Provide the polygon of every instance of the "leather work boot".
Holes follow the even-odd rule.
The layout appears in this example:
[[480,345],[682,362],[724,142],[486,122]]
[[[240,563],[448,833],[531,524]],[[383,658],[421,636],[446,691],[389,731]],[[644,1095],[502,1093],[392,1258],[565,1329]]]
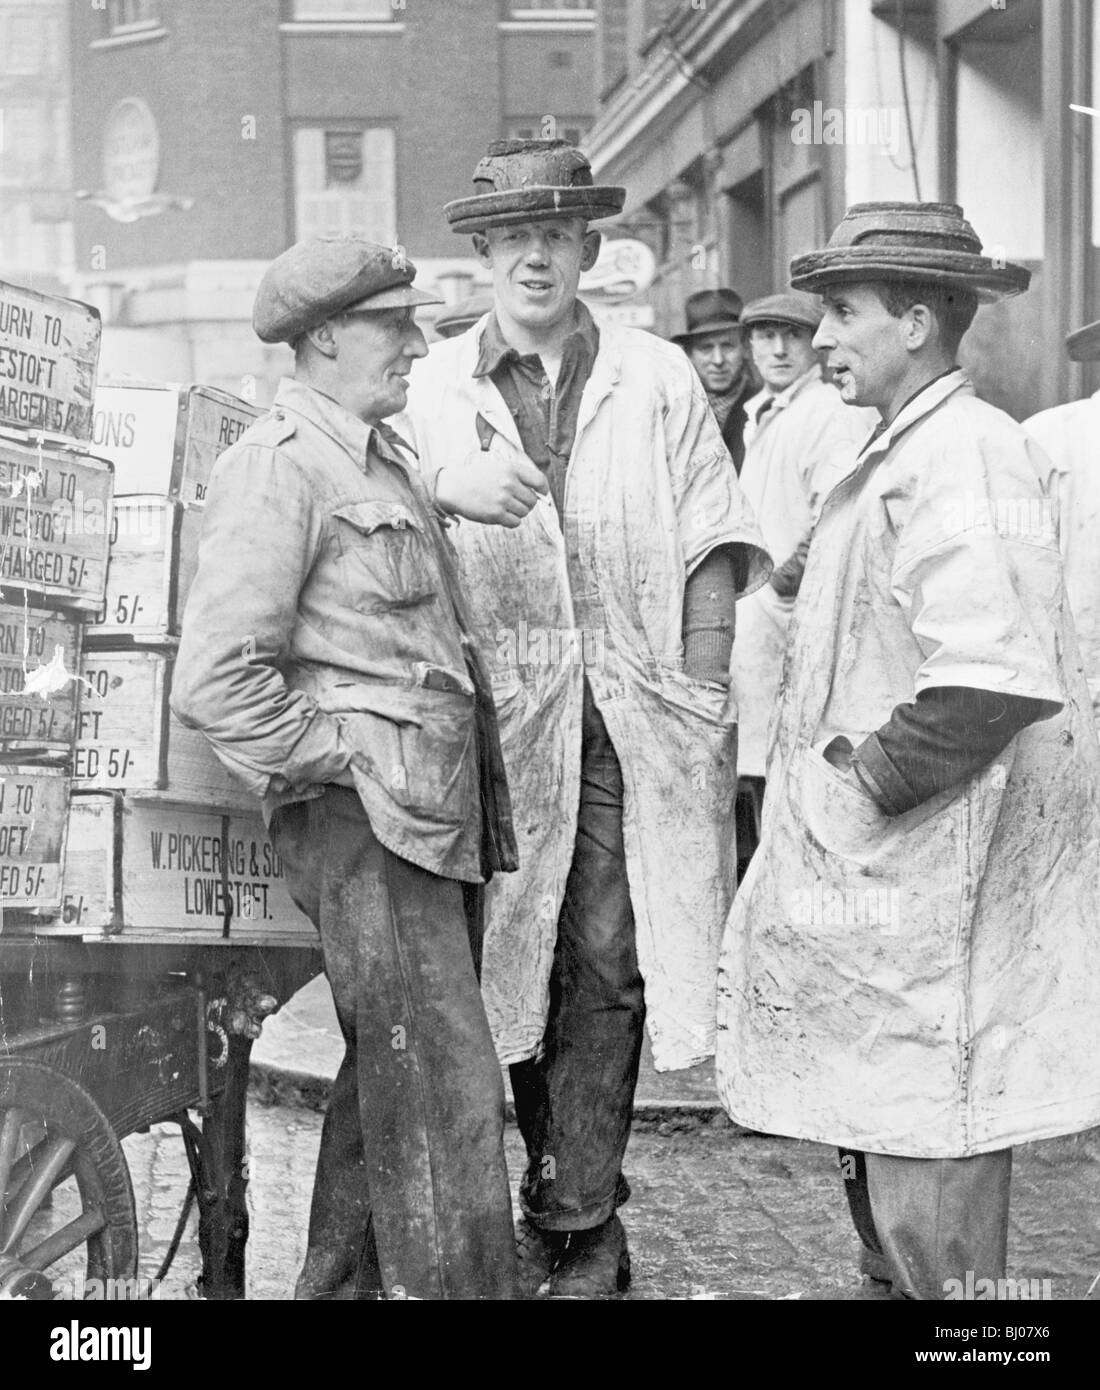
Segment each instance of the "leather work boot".
[[631,1276],[630,1261],[625,1230],[616,1214],[600,1226],[570,1233],[569,1244],[551,1277],[549,1293],[551,1298],[596,1299],[611,1297],[627,1289]]
[[551,1275],[565,1249],[570,1232],[545,1231],[533,1224],[523,1215],[516,1221],[515,1233],[516,1249],[519,1271],[519,1289],[522,1297],[534,1298],[542,1286]]

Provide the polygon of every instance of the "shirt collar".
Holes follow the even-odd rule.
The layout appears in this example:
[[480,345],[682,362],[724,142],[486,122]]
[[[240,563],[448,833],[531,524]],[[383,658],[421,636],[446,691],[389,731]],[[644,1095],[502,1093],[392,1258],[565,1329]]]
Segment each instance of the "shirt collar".
[[[524,356],[504,338],[494,310],[489,316],[481,335],[478,359],[473,373],[474,377],[491,376],[506,361],[517,360]],[[586,305],[577,299],[574,305],[574,326],[563,345],[563,357],[573,343],[586,349],[593,359],[597,354],[599,343],[599,334],[594,320]]]
[[766,387],[755,394],[744,405],[749,418],[755,420],[761,407],[766,402],[771,401],[769,413],[786,408],[801,391],[812,381],[819,379],[822,374],[820,364],[814,363],[808,370],[780,392],[774,393]]
[[893,421],[887,426],[881,425],[864,446],[860,458],[865,458],[872,452],[885,451],[904,432],[935,409],[955,391],[962,389],[972,392],[973,387],[969,377],[959,367],[952,367],[923,386],[908,399]]
[[328,435],[356,461],[359,466],[364,466],[371,450],[383,458],[399,463],[403,462],[396,450],[397,446],[409,448],[394,431],[384,424],[371,425],[361,420],[328,395],[295,379],[285,377],[280,380],[273,404],[301,416]]

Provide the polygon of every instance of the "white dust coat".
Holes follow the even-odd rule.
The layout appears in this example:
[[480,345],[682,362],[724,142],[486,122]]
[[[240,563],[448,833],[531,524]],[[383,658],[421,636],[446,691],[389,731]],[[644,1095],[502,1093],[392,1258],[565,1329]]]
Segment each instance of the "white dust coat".
[[1060,545],[1064,560],[1066,587],[1085,666],[1095,720],[1100,730],[1100,391],[1088,398],[1041,412],[1023,422],[1023,427],[1041,445],[1059,471]]
[[[564,526],[545,497],[515,530],[462,521],[451,530],[483,655],[491,668],[520,856],[519,873],[496,876],[489,886],[482,986],[502,1062],[529,1059],[542,1044],[558,916],[574,848],[579,792],[583,677],[586,673],[623,769],[627,866],[655,1065],[662,1070],[692,1065],[713,1053],[717,953],[737,868],[732,816],[736,778],[736,710],[726,689],[685,676],[681,632],[685,579],[712,549],[727,542],[746,545],[751,563],[745,593],[765,582],[771,564],[696,374],[680,349],[638,330],[603,327],[592,373],[585,388],[565,484]],[[437,346],[413,368],[407,413],[393,423],[416,446],[425,473],[478,452],[477,414],[496,431],[493,449],[521,450],[514,419],[490,379],[473,377],[482,323]]]
[[[816,365],[776,397],[757,425],[756,413],[769,396],[763,391],[747,402],[746,451],[739,479],[776,564],[783,564],[813,529],[825,495],[842,474],[837,455],[846,463],[879,422],[877,412],[846,406],[835,386],[822,380],[820,365]],[[795,599],[781,596],[767,583],[738,606],[735,642],[730,668],[738,712],[738,774],[764,777],[768,726],[776,705],[789,622]]]
[[[976,398],[964,373],[956,371],[928,386],[865,451],[822,508],[792,628],[789,672],[769,764],[762,842],[734,904],[724,942],[719,981],[718,1077],[730,1115],[751,1128],[900,1156],[961,1157],[1100,1123],[1100,918],[1097,914],[1100,760],[1049,511],[1056,502],[1053,469],[1041,451],[1008,416]],[[886,817],[853,779],[826,762],[821,750],[839,733],[857,744],[924,688],[960,685],[1044,699],[1058,712],[1026,729],[981,773],[899,817]]]

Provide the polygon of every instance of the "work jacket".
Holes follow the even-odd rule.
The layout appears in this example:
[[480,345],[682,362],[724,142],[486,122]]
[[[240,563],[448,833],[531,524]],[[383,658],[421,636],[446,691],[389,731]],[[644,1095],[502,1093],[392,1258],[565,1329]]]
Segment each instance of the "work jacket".
[[[201,729],[226,767],[263,801],[266,820],[279,804],[320,795],[327,783],[355,786],[379,841],[395,854],[441,876],[477,883],[494,869],[514,867],[514,844],[487,674],[469,637],[453,558],[416,469],[410,466],[392,435],[367,426],[331,399],[295,380],[283,380],[272,408],[217,460],[208,488],[196,576],[187,603],[171,698],[172,709],[185,724]],[[487,802],[488,825],[483,839],[482,806]]]
[[[721,1096],[736,1121],[755,1129],[894,1155],[959,1158],[1100,1123],[1100,916],[1097,911],[1100,856],[1100,759],[1063,582],[1053,518],[1056,502],[1053,470],[1042,452],[1008,416],[976,398],[965,374],[956,370],[926,387],[864,451],[822,507],[792,627],[790,665],[769,762],[761,844],[735,901],[725,937],[719,983],[718,1077]],[[965,686],[1047,701],[1047,717],[1021,731],[985,770],[901,815],[886,817],[853,776],[826,762],[822,750],[839,734],[858,744],[923,689]]]
[[1091,397],[1043,411],[1023,422],[1023,427],[1043,448],[1058,471],[1059,485],[1060,546],[1064,561],[1066,587],[1084,662],[1095,720],[1100,729],[1100,391]]
[[[867,439],[878,421],[878,413],[845,405],[834,385],[824,382],[818,364],[779,394],[760,392],[746,404],[745,457],[739,479],[776,564],[783,564],[812,532],[824,497],[854,450]],[[776,705],[789,622],[796,596],[782,596],[766,583],[739,606],[730,668],[738,709],[738,774],[764,777],[768,726]],[[762,415],[758,414],[770,398],[771,404]]]
[[[520,871],[489,888],[482,992],[503,1061],[534,1056],[543,1038],[558,917],[574,849],[579,797],[582,695],[585,674],[622,766],[627,867],[655,1064],[662,1069],[691,1065],[713,1052],[714,994],[718,941],[734,883],[733,809],[736,773],[736,711],[725,687],[692,679],[683,672],[682,615],[686,578],[714,547],[732,542],[746,549],[746,593],[763,582],[771,566],[695,371],[681,350],[639,330],[601,327],[599,350],[583,395],[566,478],[561,523],[548,496],[540,500],[516,530],[462,522],[452,529],[477,634],[491,668],[519,843]],[[515,422],[491,379],[474,377],[481,326],[439,345],[414,366],[404,431],[412,430],[423,470],[462,464],[491,433],[496,450],[521,451]]]

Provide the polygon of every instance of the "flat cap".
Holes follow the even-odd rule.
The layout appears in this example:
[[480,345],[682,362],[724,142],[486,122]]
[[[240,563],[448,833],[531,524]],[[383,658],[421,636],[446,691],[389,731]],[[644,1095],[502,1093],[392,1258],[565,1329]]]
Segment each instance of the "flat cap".
[[443,303],[442,299],[411,287],[416,271],[400,246],[386,247],[353,234],[334,237],[313,237],[294,244],[272,262],[259,284],[253,310],[253,328],[262,342],[290,342],[337,313],[351,310],[369,312],[397,307]]
[[971,291],[984,303],[1026,291],[1030,282],[1030,271],[1025,267],[983,255],[981,242],[958,204],[892,201],[856,204],[849,208],[825,248],[795,257],[791,263],[791,285],[796,289],[818,292],[834,284],[876,281],[916,281]]
[[791,291],[764,296],[751,302],[744,308],[741,318],[742,327],[762,323],[784,323],[816,330],[823,317],[823,307],[817,299],[809,295]]
[[1080,362],[1100,360],[1100,320],[1096,320],[1075,330],[1068,335],[1065,341],[1068,355],[1071,360]]
[[452,230],[458,233],[482,231],[488,227],[552,218],[578,217],[590,221],[617,215],[623,208],[627,191],[622,187],[594,185],[589,159],[576,147],[561,139],[532,140],[504,140],[491,143],[473,174],[475,195],[446,203],[443,211]]

